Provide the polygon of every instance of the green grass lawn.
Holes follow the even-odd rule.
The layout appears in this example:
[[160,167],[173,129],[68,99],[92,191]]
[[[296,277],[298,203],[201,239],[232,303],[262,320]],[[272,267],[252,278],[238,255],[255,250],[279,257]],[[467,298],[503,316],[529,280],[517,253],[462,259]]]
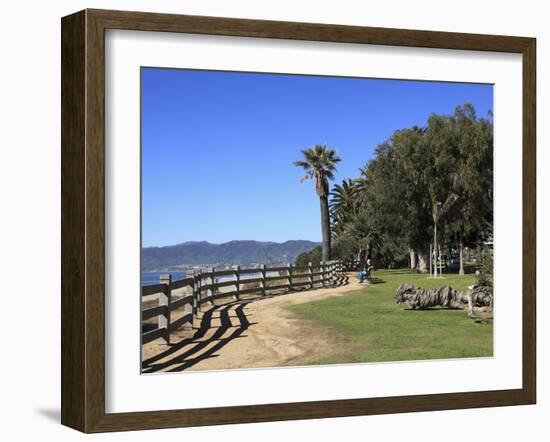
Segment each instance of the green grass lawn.
[[445,275],[445,279],[430,279],[426,276],[403,270],[379,270],[374,273],[376,283],[340,297],[291,306],[287,309],[297,317],[311,321],[333,333],[337,341],[331,354],[323,355],[309,363],[318,364],[414,360],[493,356],[493,324],[479,324],[468,318],[466,311],[440,308],[422,311],[408,310],[407,305],[394,303],[394,294],[399,285],[406,282],[425,288],[435,288],[445,284],[457,289],[465,289],[474,282],[473,276]]

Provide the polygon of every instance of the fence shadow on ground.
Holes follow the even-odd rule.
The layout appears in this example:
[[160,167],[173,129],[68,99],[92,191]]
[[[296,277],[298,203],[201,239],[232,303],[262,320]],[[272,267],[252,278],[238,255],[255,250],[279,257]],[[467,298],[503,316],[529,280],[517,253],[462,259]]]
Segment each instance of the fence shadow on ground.
[[[216,352],[233,340],[239,338],[246,329],[255,323],[250,323],[244,312],[244,308],[250,301],[237,301],[213,307],[203,314],[200,325],[191,338],[184,339],[177,343],[169,345],[166,350],[142,362],[142,373],[151,373],[159,371],[177,372],[185,370],[208,358],[216,357]],[[219,319],[221,325],[214,327],[212,323],[214,319]],[[216,331],[206,339],[207,332],[213,329]],[[219,318],[214,318],[215,313],[219,313]],[[228,336],[224,336],[228,331],[232,331]],[[232,319],[238,322],[234,325]]]
[[[166,350],[142,361],[142,373],[147,374],[161,371],[168,372],[178,372],[183,371],[207,359],[217,357],[220,350],[230,342],[247,335],[242,334],[255,322],[250,322],[245,312],[245,307],[250,303],[274,297],[292,295],[286,292],[285,294],[271,294],[263,296],[256,296],[250,299],[229,302],[221,305],[215,305],[203,313],[198,329],[194,331],[192,336],[174,344],[166,345]],[[346,274],[336,280],[336,284],[327,288],[345,285],[349,284],[349,278]],[[213,321],[219,321],[219,325],[213,325]],[[213,330],[211,335],[206,337]]]

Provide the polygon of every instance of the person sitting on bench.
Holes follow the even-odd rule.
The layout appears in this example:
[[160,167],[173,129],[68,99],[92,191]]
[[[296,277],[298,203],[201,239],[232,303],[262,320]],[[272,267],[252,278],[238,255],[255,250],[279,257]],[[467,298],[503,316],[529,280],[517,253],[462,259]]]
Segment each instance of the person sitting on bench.
[[366,279],[367,283],[372,283],[371,273],[374,269],[374,267],[371,259],[367,259],[366,266],[356,274],[359,280],[359,283],[363,283]]

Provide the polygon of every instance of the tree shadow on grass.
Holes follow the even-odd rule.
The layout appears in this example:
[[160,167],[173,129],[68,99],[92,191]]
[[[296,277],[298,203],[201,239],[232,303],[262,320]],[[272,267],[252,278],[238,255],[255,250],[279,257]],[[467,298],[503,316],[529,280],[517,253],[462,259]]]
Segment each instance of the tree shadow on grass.
[[415,309],[409,308],[403,308],[404,311],[413,311],[420,312],[424,311],[425,312],[430,311],[428,312],[445,311],[464,311],[464,310],[458,307],[427,307],[429,308],[418,309],[420,308]]
[[379,270],[384,270],[391,273],[391,275],[412,274],[419,274],[408,269],[381,269]]
[[368,282],[358,283],[362,286],[366,286],[380,284],[386,283],[387,281],[383,279],[375,277],[372,277]]

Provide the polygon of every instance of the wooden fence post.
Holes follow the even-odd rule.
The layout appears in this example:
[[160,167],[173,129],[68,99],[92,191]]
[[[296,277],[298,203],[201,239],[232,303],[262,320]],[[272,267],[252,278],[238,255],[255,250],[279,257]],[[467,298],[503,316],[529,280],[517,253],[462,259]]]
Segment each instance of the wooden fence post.
[[193,302],[193,315],[197,315],[199,310],[199,296],[197,278],[197,273],[194,269],[192,273],[193,282],[192,286]]
[[326,288],[325,272],[326,274],[326,264],[323,260],[323,262],[321,262],[320,267],[321,279],[323,289],[325,286]]
[[214,267],[211,267],[209,271],[211,272],[210,281],[211,285],[210,283],[211,288],[209,290],[209,296],[211,296],[210,301],[211,305],[215,305],[214,300],[214,296],[216,293],[216,284],[214,275],[215,269]]
[[191,290],[192,300],[191,302],[184,305],[184,308],[183,315],[186,315],[191,314],[191,319],[188,321],[182,324],[182,328],[188,330],[193,328],[193,323],[195,312],[195,305],[194,286],[192,285],[190,286],[186,286],[184,289],[185,293],[184,297],[188,295],[189,287]]
[[200,268],[197,272],[197,285],[198,293],[199,307],[202,311],[202,271]]
[[238,300],[240,300],[240,269],[241,269],[240,265],[238,265],[235,273],[236,277],[236,294],[235,298]]
[[292,274],[292,264],[288,264],[288,268],[287,272],[288,276],[288,286],[289,284],[288,290],[289,292],[293,291]]
[[159,294],[159,306],[162,305],[166,306],[166,314],[162,314],[158,316],[158,328],[166,328],[165,334],[164,338],[167,344],[170,344],[170,333],[171,315],[170,310],[171,296],[172,274],[160,275],[160,283],[165,285],[164,291]]
[[313,280],[313,271],[312,264],[310,261],[308,264],[308,274],[309,288],[310,290],[313,289],[314,285]]
[[262,279],[260,283],[261,287],[261,292],[262,296],[265,296],[266,294],[266,266],[264,263],[261,268],[261,277]]

